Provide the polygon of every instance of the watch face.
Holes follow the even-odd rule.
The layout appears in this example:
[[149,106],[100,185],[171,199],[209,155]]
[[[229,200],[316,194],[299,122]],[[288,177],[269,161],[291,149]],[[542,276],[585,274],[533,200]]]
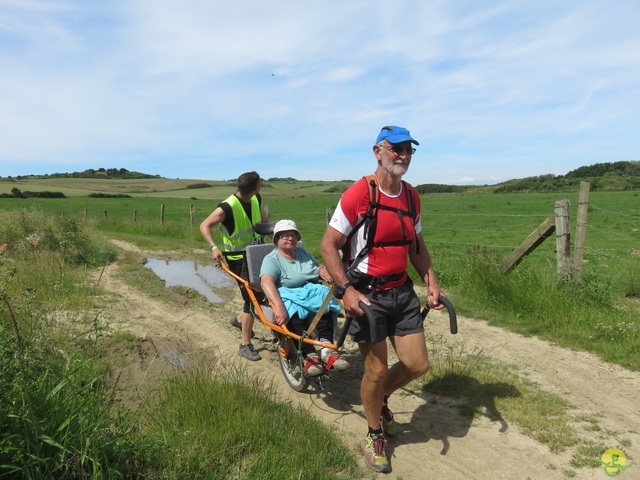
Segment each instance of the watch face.
[[342,299],[344,295],[346,290],[351,284],[348,282],[343,285],[336,285],[335,287],[334,296],[339,299]]

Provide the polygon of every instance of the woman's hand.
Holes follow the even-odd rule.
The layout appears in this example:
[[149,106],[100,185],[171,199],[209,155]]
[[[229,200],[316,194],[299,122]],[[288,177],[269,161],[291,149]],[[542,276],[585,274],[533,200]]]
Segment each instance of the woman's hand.
[[282,325],[286,323],[288,316],[285,308],[283,306],[280,308],[276,308],[275,312],[274,310],[274,314],[273,323],[274,323],[278,325]]
[[274,312],[273,319],[273,324],[282,325],[287,322],[288,317],[286,309],[282,300],[279,294],[275,282],[275,278],[271,275],[265,274],[261,276],[261,287],[271,304]]
[[326,268],[322,265],[318,265],[319,270],[321,279],[326,282],[330,284],[334,283],[332,276],[331,276]]

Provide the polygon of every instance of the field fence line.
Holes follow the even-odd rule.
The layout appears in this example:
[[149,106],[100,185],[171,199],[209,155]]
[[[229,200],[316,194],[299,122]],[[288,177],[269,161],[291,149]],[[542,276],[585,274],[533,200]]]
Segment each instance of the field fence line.
[[552,214],[548,213],[542,214],[490,214],[468,213],[424,213],[420,215],[423,217],[442,216],[452,217],[455,216],[462,216],[495,217],[548,217]]
[[638,241],[638,239],[631,235],[625,233],[625,232],[617,230],[613,230],[609,228],[605,229],[600,228],[595,226],[591,224],[587,224],[587,229],[597,231],[601,233],[611,239],[614,239],[628,241]]
[[623,216],[623,217],[635,219],[640,220],[640,214],[638,215],[629,215],[618,212],[608,210],[597,206],[592,203],[588,204],[593,208],[602,211],[618,216]]
[[517,248],[517,246],[506,245],[484,244],[479,243],[475,242],[455,242],[440,240],[436,240],[432,239],[427,243],[432,244],[460,245],[472,247],[500,248],[513,249]]

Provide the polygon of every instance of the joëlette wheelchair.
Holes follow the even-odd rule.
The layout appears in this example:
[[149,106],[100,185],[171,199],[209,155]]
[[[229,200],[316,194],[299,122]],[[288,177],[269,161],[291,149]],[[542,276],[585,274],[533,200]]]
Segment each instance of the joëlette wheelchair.
[[[307,343],[320,348],[324,347],[335,350],[340,349],[343,345],[353,317],[346,316],[343,308],[337,316],[337,324],[335,330],[337,341],[332,344],[320,342],[314,337],[314,329],[323,312],[333,296],[333,287],[329,288],[327,295],[319,312],[310,323],[308,329],[300,336],[287,328],[286,324],[280,325],[273,323],[273,310],[271,306],[259,300],[262,292],[260,281],[260,270],[264,257],[277,247],[272,243],[263,243],[248,246],[245,251],[224,253],[225,256],[243,254],[247,262],[249,280],[244,279],[230,270],[226,261],[221,262],[220,266],[229,275],[244,285],[251,300],[254,317],[258,318],[262,324],[271,330],[274,341],[279,347],[279,364],[286,381],[293,390],[299,392],[306,390],[310,383],[311,377],[306,375],[304,366],[305,360],[301,352],[302,342]],[[440,295],[439,300],[444,304],[448,312],[450,321],[450,330],[452,334],[457,333],[457,320],[454,307],[446,297]],[[369,320],[371,335],[374,342],[382,334],[377,332],[375,327],[376,323],[367,306],[361,302],[360,306]],[[271,235],[276,222],[263,224],[259,223],[254,225],[255,232],[262,236]],[[427,306],[422,311],[423,320],[429,311]],[[318,383],[322,389],[320,377],[313,377]],[[324,376],[330,376],[326,371]]]

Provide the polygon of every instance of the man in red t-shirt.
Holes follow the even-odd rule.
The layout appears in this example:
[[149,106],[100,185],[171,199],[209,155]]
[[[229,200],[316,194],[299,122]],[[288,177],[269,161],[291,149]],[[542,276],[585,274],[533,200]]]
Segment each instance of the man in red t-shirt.
[[[344,192],[322,239],[321,251],[324,262],[336,285],[336,296],[342,298],[347,315],[354,317],[349,331],[353,340],[358,343],[364,362],[364,373],[361,384],[361,396],[369,430],[362,444],[366,466],[378,472],[391,472],[386,452],[386,436],[394,436],[397,427],[386,401],[392,393],[428,371],[429,365],[420,303],[406,270],[409,260],[425,283],[429,307],[442,310],[438,297],[442,294],[421,231],[420,199],[416,190],[402,179],[410,164],[417,143],[406,128],[385,125],[378,136],[373,151],[378,165],[373,176],[362,178]],[[387,362],[387,336],[399,360],[389,368]],[[360,301],[364,303],[368,316],[360,305]],[[339,255],[344,246],[344,258]]]

